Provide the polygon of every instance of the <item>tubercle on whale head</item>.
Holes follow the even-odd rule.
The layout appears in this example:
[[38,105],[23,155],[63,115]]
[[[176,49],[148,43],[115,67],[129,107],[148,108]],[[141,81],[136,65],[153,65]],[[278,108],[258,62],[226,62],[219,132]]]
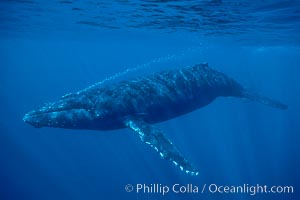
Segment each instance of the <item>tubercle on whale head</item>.
[[37,128],[46,127],[71,128],[83,128],[89,124],[93,119],[93,114],[90,110],[89,106],[90,102],[86,99],[84,102],[83,97],[80,98],[75,95],[77,94],[64,96],[57,101],[53,103],[48,103],[35,110],[29,112],[23,117],[23,121]]
[[37,128],[46,127],[51,127],[76,129],[85,128],[83,124],[88,124],[93,119],[92,114],[88,111],[84,109],[72,109],[70,110],[56,111],[44,113],[35,114],[29,113],[25,114],[23,121]]

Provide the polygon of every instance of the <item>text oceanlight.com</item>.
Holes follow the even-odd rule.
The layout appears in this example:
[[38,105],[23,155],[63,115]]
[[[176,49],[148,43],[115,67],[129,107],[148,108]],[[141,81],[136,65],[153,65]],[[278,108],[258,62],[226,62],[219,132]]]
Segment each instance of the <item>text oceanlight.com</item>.
[[171,185],[167,185],[159,184],[153,183],[155,184],[134,184],[136,185],[128,184],[125,187],[125,192],[133,192],[139,194],[158,194],[165,195],[171,193],[185,194],[183,193],[192,194],[216,193],[221,194],[247,194],[251,195],[264,194],[291,194],[295,191],[293,186],[272,186],[256,184],[256,185],[245,184],[239,185],[234,185],[228,186],[230,185],[206,184],[201,185],[189,184],[178,184],[178,183]]

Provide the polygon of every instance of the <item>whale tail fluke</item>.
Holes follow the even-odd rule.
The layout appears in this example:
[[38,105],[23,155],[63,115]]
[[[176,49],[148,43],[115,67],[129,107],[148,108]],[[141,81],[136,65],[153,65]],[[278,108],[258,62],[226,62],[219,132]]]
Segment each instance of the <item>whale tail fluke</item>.
[[282,103],[276,100],[266,97],[262,96],[258,94],[247,91],[244,91],[242,95],[242,97],[261,103],[265,105],[267,105],[278,109],[282,109],[283,110],[288,109],[288,105]]

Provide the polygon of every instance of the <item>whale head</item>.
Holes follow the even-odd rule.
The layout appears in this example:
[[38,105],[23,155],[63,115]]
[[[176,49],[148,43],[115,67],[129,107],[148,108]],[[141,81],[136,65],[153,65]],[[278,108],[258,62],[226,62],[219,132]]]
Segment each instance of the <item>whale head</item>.
[[93,112],[91,112],[91,107],[92,103],[86,97],[75,94],[67,94],[60,99],[56,102],[46,104],[35,110],[29,112],[24,116],[23,121],[37,128],[44,127],[55,127],[60,128],[81,129],[85,128],[91,124],[93,120]]

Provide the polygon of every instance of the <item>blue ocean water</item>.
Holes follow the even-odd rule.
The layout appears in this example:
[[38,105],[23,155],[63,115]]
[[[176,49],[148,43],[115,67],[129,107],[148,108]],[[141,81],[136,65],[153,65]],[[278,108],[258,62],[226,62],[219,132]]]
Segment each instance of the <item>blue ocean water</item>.
[[[198,199],[295,199],[299,198],[299,177],[300,89],[299,79],[300,71],[300,2],[296,0],[233,1],[227,0],[178,1],[173,0],[107,1],[59,0],[55,1],[21,0],[1,0],[0,5],[0,104],[1,108],[0,123],[0,199]],[[212,67],[234,78],[251,90],[283,102],[289,106],[289,110],[278,110],[250,101],[232,98],[219,98],[206,107],[172,120],[156,124],[199,171],[199,176],[190,176],[183,173],[167,161],[160,159],[156,152],[146,145],[131,130],[101,131],[73,130],[50,128],[36,129],[21,121],[25,113],[46,102],[54,101],[64,94],[77,91],[103,80],[107,84],[157,71],[193,65],[206,62]],[[243,194],[200,192],[204,185],[235,186],[242,185],[293,186],[294,193]],[[132,184],[135,190],[137,184],[169,186],[176,184],[199,186],[199,193],[168,193],[128,192],[124,189],[127,184]]]

